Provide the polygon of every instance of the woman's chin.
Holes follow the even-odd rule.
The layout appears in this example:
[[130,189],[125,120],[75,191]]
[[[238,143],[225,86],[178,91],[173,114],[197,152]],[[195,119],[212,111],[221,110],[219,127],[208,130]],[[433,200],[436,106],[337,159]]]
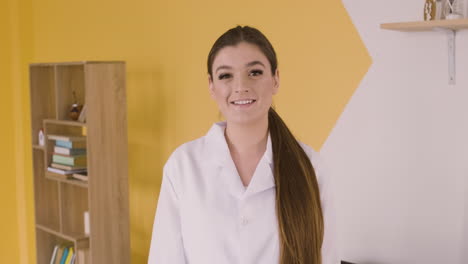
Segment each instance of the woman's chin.
[[250,115],[244,114],[233,114],[226,118],[227,122],[231,124],[242,125],[248,125],[257,124],[263,120],[261,119],[267,118],[267,113],[264,115],[258,115],[260,114],[255,115],[249,114]]

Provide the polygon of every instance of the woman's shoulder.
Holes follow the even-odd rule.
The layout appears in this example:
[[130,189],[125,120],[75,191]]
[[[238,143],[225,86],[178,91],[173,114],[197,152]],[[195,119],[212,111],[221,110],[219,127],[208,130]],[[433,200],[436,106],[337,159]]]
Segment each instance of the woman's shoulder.
[[327,171],[326,167],[327,167],[324,161],[319,152],[314,149],[308,145],[302,142],[298,141],[299,145],[301,146],[311,162],[312,165],[315,171],[316,176],[320,184],[326,177]]
[[312,163],[317,162],[319,162],[320,158],[320,156],[319,152],[318,152],[310,146],[300,141],[298,141],[299,144],[302,148],[311,161]]
[[224,131],[225,123],[221,122],[214,124],[207,133],[203,136],[190,141],[184,143],[178,146],[172,153],[169,157],[167,163],[176,163],[189,161],[190,162],[194,162],[201,161],[206,162],[209,160],[216,159],[216,156],[221,152],[225,151],[226,144],[224,137]]
[[175,163],[180,162],[186,160],[192,160],[200,157],[204,151],[205,141],[205,136],[192,140],[184,143],[175,148],[175,149],[168,158],[167,163]]

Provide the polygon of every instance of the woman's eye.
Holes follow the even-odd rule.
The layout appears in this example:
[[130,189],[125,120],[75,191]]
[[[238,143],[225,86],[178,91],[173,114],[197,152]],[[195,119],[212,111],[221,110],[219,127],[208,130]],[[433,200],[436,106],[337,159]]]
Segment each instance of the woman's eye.
[[218,80],[224,79],[230,77],[230,74],[222,74],[221,75],[220,74],[218,78],[220,79]]
[[257,76],[262,74],[264,72],[261,70],[252,70],[251,73],[252,76]]

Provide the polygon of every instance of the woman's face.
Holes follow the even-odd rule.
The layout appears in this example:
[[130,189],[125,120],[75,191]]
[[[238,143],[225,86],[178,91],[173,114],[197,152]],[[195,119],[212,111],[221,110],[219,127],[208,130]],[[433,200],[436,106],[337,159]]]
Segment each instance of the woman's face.
[[217,103],[221,112],[229,123],[247,124],[261,120],[263,118],[267,118],[268,111],[272,103],[272,96],[278,92],[279,84],[279,75],[278,70],[272,76],[270,63],[266,57],[256,45],[242,42],[235,46],[227,46],[221,49],[216,56],[213,62],[212,69],[212,79],[209,78],[209,86],[210,94]]

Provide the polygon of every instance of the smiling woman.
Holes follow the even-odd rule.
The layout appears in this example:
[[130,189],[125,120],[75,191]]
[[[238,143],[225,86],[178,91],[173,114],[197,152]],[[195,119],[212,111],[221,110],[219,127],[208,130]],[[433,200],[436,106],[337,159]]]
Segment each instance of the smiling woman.
[[238,26],[225,32],[214,44],[208,56],[208,85],[210,93],[227,121],[214,124],[205,136],[184,144],[175,150],[165,165],[161,189],[153,230],[153,235],[148,263],[169,263],[173,264],[192,263],[232,263],[247,264],[262,263],[301,264],[338,263],[335,235],[334,213],[326,177],[320,164],[318,154],[310,147],[296,140],[283,121],[271,106],[273,96],[279,91],[279,74],[276,55],[272,45],[258,29]]

